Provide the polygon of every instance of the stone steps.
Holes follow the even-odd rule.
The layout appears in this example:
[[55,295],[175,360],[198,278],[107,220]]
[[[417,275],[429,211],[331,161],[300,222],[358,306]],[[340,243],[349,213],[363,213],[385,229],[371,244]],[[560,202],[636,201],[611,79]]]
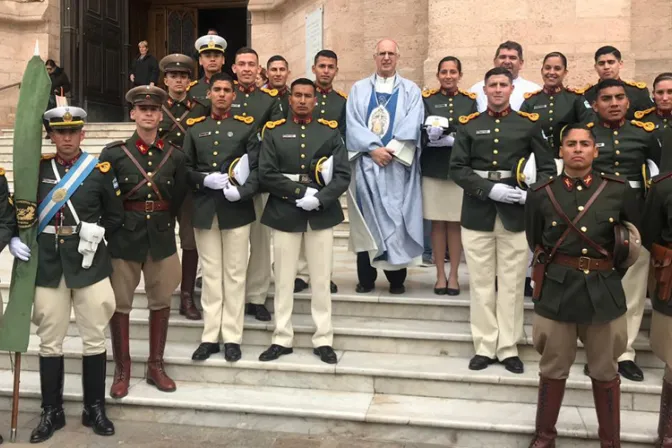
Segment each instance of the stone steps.
[[[353,436],[419,443],[434,443],[468,448],[488,446],[507,447],[521,447],[527,444],[533,432],[536,408],[534,404],[511,403],[388,394],[373,392],[347,392],[283,387],[228,385],[180,381],[176,393],[161,393],[140,379],[134,379],[128,396],[120,400],[108,399],[108,413],[114,419],[225,427],[249,427],[261,430],[271,428],[282,431],[317,434],[345,432]],[[593,408],[567,405],[562,408],[558,424],[559,447],[593,447],[597,436],[597,423]],[[649,447],[655,438],[657,416],[654,412],[624,410],[621,414],[623,447]],[[21,378],[21,410],[25,412],[39,412],[39,378],[37,372],[23,371]],[[81,376],[76,374],[66,374],[64,393],[67,413],[72,421],[81,413]],[[11,371],[0,372],[0,407],[9,410],[12,381]]]

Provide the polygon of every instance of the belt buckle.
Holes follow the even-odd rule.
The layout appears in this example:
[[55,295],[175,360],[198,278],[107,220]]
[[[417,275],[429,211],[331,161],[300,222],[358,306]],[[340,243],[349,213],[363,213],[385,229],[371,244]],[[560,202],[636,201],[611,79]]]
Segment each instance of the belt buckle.
[[306,185],[311,183],[311,180],[308,174],[300,174],[299,177],[299,183]]
[[145,201],[145,213],[149,213],[154,212],[155,204],[153,200],[147,200],[149,201]]
[[590,266],[592,259],[588,257],[581,256],[580,258],[579,256],[579,264],[578,269],[583,271],[585,273],[583,274],[588,274],[590,271]]
[[488,171],[487,178],[492,181],[497,181],[501,180],[501,173],[497,171]]
[[70,227],[62,227],[58,229],[58,235],[63,236],[69,236],[73,234],[73,229]]

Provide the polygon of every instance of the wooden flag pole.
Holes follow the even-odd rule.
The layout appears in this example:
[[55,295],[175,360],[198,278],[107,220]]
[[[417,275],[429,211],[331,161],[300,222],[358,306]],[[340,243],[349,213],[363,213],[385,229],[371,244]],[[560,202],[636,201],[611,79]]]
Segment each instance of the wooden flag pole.
[[21,367],[21,352],[15,352],[15,363],[14,376],[13,389],[11,421],[11,427],[10,440],[12,443],[16,442],[17,431],[18,423],[19,401],[19,391]]

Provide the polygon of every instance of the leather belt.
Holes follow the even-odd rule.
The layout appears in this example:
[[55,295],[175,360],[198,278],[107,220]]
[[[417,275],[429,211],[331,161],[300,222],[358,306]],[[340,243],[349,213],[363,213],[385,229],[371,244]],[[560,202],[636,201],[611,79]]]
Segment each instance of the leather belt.
[[282,175],[291,180],[298,183],[306,185],[309,184],[314,183],[308,174],[297,174],[281,173]]
[[146,201],[124,201],[124,210],[128,211],[132,211],[148,213],[155,212],[163,211],[167,211],[171,209],[171,202],[163,200],[157,200],[155,201],[150,200]]
[[57,235],[64,236],[74,235],[78,233],[78,226],[60,226],[57,228],[51,225],[47,225],[44,229],[42,233],[49,234],[53,234]]
[[474,173],[485,179],[493,181],[498,181],[502,179],[505,179],[513,177],[512,171],[508,170],[492,170],[494,171],[477,170],[473,169]]
[[591,258],[583,256],[579,257],[570,256],[563,254],[557,253],[551,262],[551,264],[557,264],[575,269],[580,270],[587,274],[591,271],[611,271],[613,268],[613,260],[603,258],[601,259]]

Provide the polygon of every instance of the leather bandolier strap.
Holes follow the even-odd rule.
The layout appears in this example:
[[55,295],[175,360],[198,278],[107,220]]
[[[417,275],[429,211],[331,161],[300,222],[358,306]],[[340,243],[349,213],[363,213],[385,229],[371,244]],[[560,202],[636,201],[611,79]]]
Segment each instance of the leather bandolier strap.
[[[144,179],[136,185],[123,196],[121,200],[125,201],[146,184],[149,183],[152,189],[158,197],[159,201],[163,201],[163,197],[159,189],[156,184],[136,159],[123,144],[121,148],[140,172]],[[170,144],[168,149],[159,164],[154,174],[158,173],[168,160],[175,148],[175,145]],[[141,201],[143,204],[145,201]]]

